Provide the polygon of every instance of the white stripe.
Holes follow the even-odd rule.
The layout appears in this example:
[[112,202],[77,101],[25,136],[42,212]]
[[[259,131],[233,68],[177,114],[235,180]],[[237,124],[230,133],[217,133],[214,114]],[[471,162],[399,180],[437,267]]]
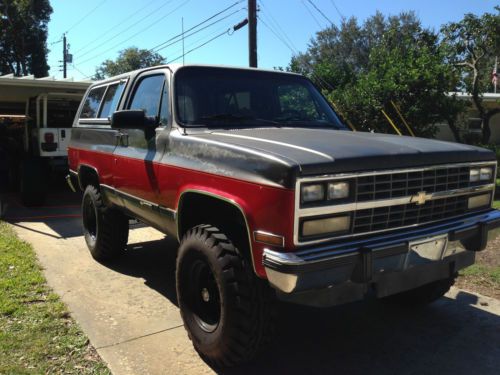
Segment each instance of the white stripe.
[[265,139],[255,137],[239,135],[238,134],[234,134],[218,133],[216,132],[212,134],[230,137],[240,138],[252,140],[269,143],[279,145],[296,149],[315,154],[323,157],[327,159],[332,161],[335,159],[331,157],[331,156],[321,152],[307,148],[287,143]]

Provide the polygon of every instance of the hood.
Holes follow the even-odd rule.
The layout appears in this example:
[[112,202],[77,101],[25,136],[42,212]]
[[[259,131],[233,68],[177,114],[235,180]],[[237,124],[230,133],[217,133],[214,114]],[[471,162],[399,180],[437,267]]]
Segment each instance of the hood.
[[272,155],[281,157],[285,160],[292,161],[296,164],[300,175],[311,175],[414,167],[455,163],[496,160],[493,152],[482,148],[461,144],[420,138],[339,130],[300,128],[260,128],[255,129],[221,130],[195,135],[198,137],[260,151]]

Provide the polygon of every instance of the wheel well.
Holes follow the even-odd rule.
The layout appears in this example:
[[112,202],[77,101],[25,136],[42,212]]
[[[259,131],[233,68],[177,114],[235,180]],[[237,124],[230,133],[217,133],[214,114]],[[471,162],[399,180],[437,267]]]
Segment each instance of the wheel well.
[[179,238],[181,239],[188,230],[196,225],[205,224],[210,224],[216,226],[227,236],[249,261],[251,261],[248,228],[242,212],[238,207],[228,201],[200,193],[192,192],[183,194],[178,210],[178,224]]
[[91,185],[97,187],[95,188],[99,189],[99,177],[96,170],[89,166],[87,166],[83,165],[79,167],[78,174],[79,185],[81,190],[83,191],[87,185]]

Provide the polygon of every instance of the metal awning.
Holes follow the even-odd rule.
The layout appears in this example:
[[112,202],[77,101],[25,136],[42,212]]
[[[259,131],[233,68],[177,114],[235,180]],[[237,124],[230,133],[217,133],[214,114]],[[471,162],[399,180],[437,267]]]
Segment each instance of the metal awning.
[[65,79],[55,79],[54,77],[34,78],[33,76],[15,77],[11,74],[0,76],[0,102],[13,102],[24,103],[28,99],[44,93],[70,93],[83,95],[92,82],[92,80],[76,81],[71,78]]

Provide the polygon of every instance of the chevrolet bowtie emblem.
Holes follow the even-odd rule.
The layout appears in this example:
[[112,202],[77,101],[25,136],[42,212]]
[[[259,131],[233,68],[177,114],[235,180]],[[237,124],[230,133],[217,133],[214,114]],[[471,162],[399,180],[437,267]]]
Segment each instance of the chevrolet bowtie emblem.
[[430,198],[425,191],[422,191],[411,197],[411,201],[412,203],[416,203],[418,205],[422,205],[426,203]]

